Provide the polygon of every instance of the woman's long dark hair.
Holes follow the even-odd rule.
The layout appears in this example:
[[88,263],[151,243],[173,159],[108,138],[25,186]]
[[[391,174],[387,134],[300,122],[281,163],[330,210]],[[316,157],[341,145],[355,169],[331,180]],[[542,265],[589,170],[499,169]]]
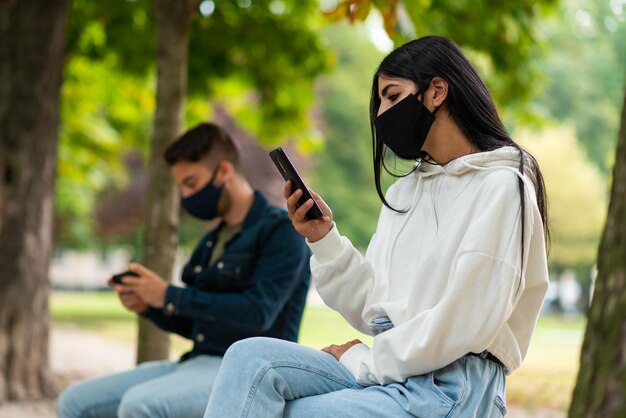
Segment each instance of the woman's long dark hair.
[[[370,106],[370,121],[372,130],[374,174],[377,193],[384,205],[392,210],[400,212],[389,204],[385,198],[381,185],[382,169],[395,176],[387,167],[384,160],[386,147],[380,138],[376,137],[374,122],[381,103],[378,91],[378,80],[380,75],[412,80],[421,92],[425,92],[431,80],[435,77],[442,77],[448,84],[448,91],[445,103],[451,117],[475,148],[482,152],[494,150],[506,146],[516,147],[520,153],[519,171],[523,175],[528,168],[531,172],[529,176],[535,185],[537,203],[541,216],[547,241],[549,236],[547,205],[544,181],[537,162],[534,157],[514,142],[501,121],[492,98],[481,78],[458,46],[448,39],[437,36],[427,36],[407,43],[396,49],[384,58],[373,78]],[[522,216],[522,244],[525,234],[524,228],[525,197],[523,180],[519,179],[519,187]],[[522,245],[522,261],[524,257],[524,250]]]

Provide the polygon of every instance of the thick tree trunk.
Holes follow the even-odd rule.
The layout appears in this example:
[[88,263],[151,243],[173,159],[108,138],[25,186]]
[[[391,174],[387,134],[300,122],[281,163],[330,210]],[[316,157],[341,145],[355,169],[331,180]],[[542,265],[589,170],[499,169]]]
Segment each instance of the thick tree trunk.
[[53,396],[56,389],[49,370],[48,357],[48,339],[50,319],[48,309],[49,283],[48,272],[52,246],[53,190],[56,167],[61,77],[64,55],[67,0],[38,0],[22,1],[10,0],[0,2],[0,401]]
[[[168,168],[163,159],[162,155],[166,147],[181,133],[184,105],[187,83],[188,45],[188,34],[190,22],[198,7],[200,0],[155,0],[153,7],[157,40],[157,100],[152,141],[146,209],[146,217],[144,237],[144,264],[164,278],[171,278],[177,245],[178,203],[176,190]],[[137,358],[137,362],[168,358],[169,354],[169,336],[145,319],[140,319]]]
[[625,93],[620,126],[608,215],[598,255],[598,274],[592,304],[588,313],[588,322],[580,360],[580,369],[569,413],[569,417],[608,418],[626,417],[626,95]]

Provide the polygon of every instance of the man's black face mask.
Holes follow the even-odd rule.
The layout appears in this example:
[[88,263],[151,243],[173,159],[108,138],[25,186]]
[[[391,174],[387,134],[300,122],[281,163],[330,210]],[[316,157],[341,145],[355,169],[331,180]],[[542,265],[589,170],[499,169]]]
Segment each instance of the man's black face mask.
[[374,121],[377,137],[400,158],[408,160],[414,160],[420,158],[422,149],[436,114],[440,107],[435,108],[434,112],[429,111],[418,98],[417,94],[411,94],[377,117]]
[[191,215],[202,220],[211,220],[218,216],[218,202],[223,190],[223,185],[218,187],[213,184],[215,180],[219,166],[219,164],[213,172],[211,180],[200,190],[194,194],[185,198],[181,198],[181,206]]

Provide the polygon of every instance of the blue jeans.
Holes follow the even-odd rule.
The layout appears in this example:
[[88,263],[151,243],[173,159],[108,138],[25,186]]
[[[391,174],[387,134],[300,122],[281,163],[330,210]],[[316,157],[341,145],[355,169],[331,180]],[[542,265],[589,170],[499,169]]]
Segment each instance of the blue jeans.
[[471,417],[482,418],[501,417],[506,414],[505,401],[505,374],[500,366],[488,360],[473,356],[464,356],[446,367],[427,374],[411,377],[405,382],[379,386],[362,387],[355,380],[352,374],[330,354],[297,344],[270,338],[257,337],[236,342],[226,353],[215,383],[204,418],[264,417],[332,418],[345,417],[363,418],[368,417]]
[[222,357],[216,356],[201,355],[181,363],[169,361],[160,361],[143,363],[134,369],[77,383],[67,388],[60,396],[57,402],[57,418],[127,418],[152,417],[185,418],[202,417],[209,398],[215,377],[222,361]]

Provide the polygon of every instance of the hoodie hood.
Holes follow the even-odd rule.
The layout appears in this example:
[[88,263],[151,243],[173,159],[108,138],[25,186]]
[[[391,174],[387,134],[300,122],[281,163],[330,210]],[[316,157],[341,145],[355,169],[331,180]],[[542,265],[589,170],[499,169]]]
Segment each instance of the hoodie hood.
[[470,171],[480,170],[494,168],[512,168],[518,171],[520,162],[520,150],[510,146],[505,146],[492,151],[468,154],[455,159],[444,165],[433,164],[426,162],[419,163],[416,173],[421,177],[429,177],[441,174],[456,175],[461,175]]

